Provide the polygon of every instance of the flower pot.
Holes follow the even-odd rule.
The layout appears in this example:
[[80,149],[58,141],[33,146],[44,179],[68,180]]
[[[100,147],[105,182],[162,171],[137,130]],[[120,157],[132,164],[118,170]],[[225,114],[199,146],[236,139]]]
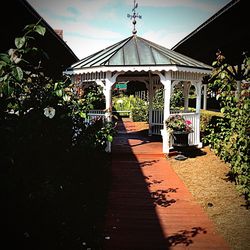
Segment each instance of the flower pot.
[[174,131],[173,134],[173,140],[174,138],[173,146],[176,147],[185,147],[189,146],[188,142],[188,138],[189,132],[181,131]]

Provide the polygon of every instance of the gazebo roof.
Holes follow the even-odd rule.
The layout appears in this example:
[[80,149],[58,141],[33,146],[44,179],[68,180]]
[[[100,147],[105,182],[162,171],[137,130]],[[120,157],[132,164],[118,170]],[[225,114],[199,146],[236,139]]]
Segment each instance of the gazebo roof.
[[133,35],[115,44],[110,46],[79,61],[67,69],[67,71],[72,71],[76,70],[100,67],[112,67],[141,66],[139,67],[148,66],[174,66],[201,69],[207,70],[211,70],[210,66],[198,61],[157,44],[140,37],[136,35]]

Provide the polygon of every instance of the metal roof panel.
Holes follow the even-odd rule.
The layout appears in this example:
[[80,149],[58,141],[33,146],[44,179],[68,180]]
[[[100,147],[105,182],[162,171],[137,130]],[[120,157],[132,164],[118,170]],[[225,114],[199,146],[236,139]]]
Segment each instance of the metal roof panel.
[[72,65],[69,69],[74,69],[95,67],[104,66],[141,66],[145,65],[149,66],[166,65],[175,65],[189,67],[207,68],[210,69],[211,67],[203,63],[169,49],[145,39],[137,36],[138,35],[133,35],[121,41],[102,50],[87,57]]

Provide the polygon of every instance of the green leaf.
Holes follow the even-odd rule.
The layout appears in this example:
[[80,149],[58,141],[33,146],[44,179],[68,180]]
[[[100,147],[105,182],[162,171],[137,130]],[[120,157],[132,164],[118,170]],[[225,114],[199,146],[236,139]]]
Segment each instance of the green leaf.
[[221,79],[224,79],[226,75],[223,71],[220,75]]
[[2,61],[0,61],[0,70],[7,65],[6,62]]
[[24,29],[25,30],[29,30],[34,29],[32,28],[36,25],[34,24],[28,24],[30,25],[26,25]]
[[39,25],[38,25],[36,26],[35,27],[35,31],[39,34],[43,36],[44,36],[44,35],[46,31],[46,30],[43,26]]
[[21,68],[20,67],[17,67],[13,68],[13,69],[12,73],[15,78],[19,81],[21,81],[23,78],[23,72]]
[[0,60],[4,61],[6,63],[10,63],[11,62],[9,57],[10,56],[4,53],[0,53]]
[[15,44],[18,49],[22,48],[24,45],[26,41],[26,38],[24,37],[19,37],[15,39]]
[[110,135],[108,135],[107,138],[108,142],[112,142],[113,141],[113,137]]
[[79,114],[81,118],[86,118],[86,113],[82,112],[79,113]]
[[248,103],[245,103],[244,105],[244,109],[247,110],[248,110],[249,106]]
[[54,85],[54,90],[56,90],[58,85],[58,83],[57,81]]
[[1,90],[5,95],[9,96],[14,92],[14,88],[10,87],[8,83],[6,81],[2,86],[2,90]]
[[226,109],[224,106],[222,109],[221,107],[221,113],[224,113]]
[[59,97],[62,97],[63,93],[62,89],[60,89],[56,91],[56,95]]
[[65,102],[69,102],[70,100],[70,96],[65,94],[63,97],[63,99]]
[[216,66],[217,65],[217,61],[214,61],[212,64],[212,66]]

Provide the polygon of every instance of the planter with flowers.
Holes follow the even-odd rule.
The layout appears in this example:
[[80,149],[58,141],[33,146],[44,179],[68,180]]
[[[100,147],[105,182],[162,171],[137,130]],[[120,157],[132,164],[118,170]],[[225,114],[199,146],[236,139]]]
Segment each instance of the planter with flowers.
[[185,120],[183,116],[179,115],[171,115],[165,122],[167,130],[173,137],[173,146],[176,147],[184,147],[189,146],[188,141],[188,135],[193,132],[191,121],[187,120]]

